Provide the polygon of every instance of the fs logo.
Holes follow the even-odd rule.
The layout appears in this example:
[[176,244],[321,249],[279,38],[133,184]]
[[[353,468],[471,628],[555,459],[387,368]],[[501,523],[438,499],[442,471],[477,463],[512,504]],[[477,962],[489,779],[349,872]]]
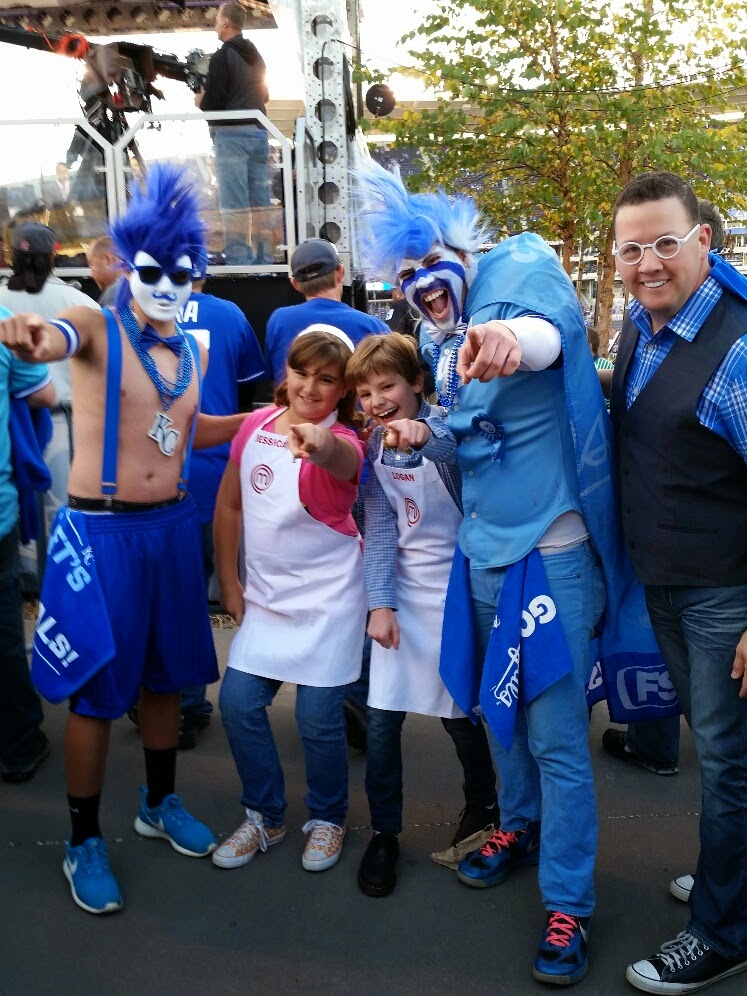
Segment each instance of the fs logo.
[[261,464],[253,468],[250,479],[251,486],[256,493],[260,494],[267,490],[273,482],[274,478],[273,471],[267,465]]
[[631,710],[646,708],[666,708],[672,705],[676,696],[668,671],[661,667],[650,667],[624,668],[617,674],[617,691],[624,708]]
[[529,602],[528,609],[522,611],[521,637],[528,638],[533,634],[536,628],[535,618],[540,626],[549,623],[556,617],[557,611],[553,599],[548,595],[538,595]]
[[420,520],[421,514],[417,504],[409,497],[405,499],[405,509],[408,526],[412,527]]

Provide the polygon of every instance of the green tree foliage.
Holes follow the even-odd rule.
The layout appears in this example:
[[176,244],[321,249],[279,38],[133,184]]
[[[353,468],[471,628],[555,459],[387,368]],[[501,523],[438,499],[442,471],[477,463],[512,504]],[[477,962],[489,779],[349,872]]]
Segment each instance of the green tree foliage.
[[529,228],[562,245],[562,262],[570,274],[573,249],[580,244],[599,253],[599,320],[603,349],[607,342],[614,276],[611,212],[618,191],[637,171],[668,168],[690,180],[698,193],[723,209],[747,207],[747,183],[743,182],[747,130],[742,122],[729,122],[715,116],[734,110],[734,96],[746,83],[747,26],[742,0],[699,0],[698,4],[672,0],[447,0],[414,32],[405,36],[424,82],[440,96],[435,110],[406,111],[396,126],[399,141],[421,148],[426,167],[420,185],[440,184],[452,192],[479,185],[479,203],[500,236]]

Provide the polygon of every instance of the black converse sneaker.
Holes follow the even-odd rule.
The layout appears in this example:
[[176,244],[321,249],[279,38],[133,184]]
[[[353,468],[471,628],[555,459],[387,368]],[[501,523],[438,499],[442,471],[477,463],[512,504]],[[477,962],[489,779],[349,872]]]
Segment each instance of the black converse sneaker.
[[704,941],[685,929],[675,939],[662,945],[660,951],[651,958],[634,963],[627,968],[626,978],[634,987],[645,992],[657,994],[686,994],[698,991],[714,983],[743,971],[747,970],[747,961],[730,961],[716,952]]

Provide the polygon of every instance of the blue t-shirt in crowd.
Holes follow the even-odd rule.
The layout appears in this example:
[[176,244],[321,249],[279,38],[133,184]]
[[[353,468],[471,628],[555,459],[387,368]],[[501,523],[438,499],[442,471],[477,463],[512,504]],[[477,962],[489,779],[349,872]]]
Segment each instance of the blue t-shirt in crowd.
[[[238,383],[251,381],[264,374],[264,359],[254,331],[239,307],[231,302],[204,293],[193,293],[179,316],[179,322],[185,332],[191,333],[208,348],[209,360],[207,373],[204,379],[201,412],[212,415],[229,415],[238,411]],[[201,522],[212,521],[218,488],[229,455],[230,443],[219,446],[193,451],[190,468],[189,490],[195,500]]]
[[311,325],[319,323],[331,325],[343,331],[356,344],[370,334],[390,332],[388,326],[376,317],[354,309],[342,302],[316,296],[300,304],[276,309],[271,315],[266,327],[265,352],[267,363],[267,376],[277,384],[283,380],[285,375],[285,362],[291,343],[297,334]]
[[[10,397],[25,397],[36,392],[46,385],[51,379],[47,367],[42,364],[29,364],[19,360],[5,345],[0,345],[0,538],[5,537],[15,525],[19,515],[18,495],[13,482],[9,428]],[[0,306],[0,319],[10,317],[12,313]]]

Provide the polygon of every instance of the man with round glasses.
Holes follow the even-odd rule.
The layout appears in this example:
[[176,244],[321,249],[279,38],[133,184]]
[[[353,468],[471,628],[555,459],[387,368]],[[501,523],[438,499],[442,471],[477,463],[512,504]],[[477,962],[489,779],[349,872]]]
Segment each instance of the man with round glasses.
[[703,794],[698,865],[689,898],[691,914],[687,928],[650,958],[628,966],[627,979],[636,987],[650,993],[688,993],[747,969],[747,501],[747,281],[722,258],[709,253],[711,234],[708,224],[701,224],[698,201],[689,185],[673,173],[657,172],[638,175],[619,194],[614,213],[617,270],[633,299],[623,330],[612,383],[611,410],[616,438],[623,524],[634,571],[644,585],[651,624],[693,735],[701,768]]

